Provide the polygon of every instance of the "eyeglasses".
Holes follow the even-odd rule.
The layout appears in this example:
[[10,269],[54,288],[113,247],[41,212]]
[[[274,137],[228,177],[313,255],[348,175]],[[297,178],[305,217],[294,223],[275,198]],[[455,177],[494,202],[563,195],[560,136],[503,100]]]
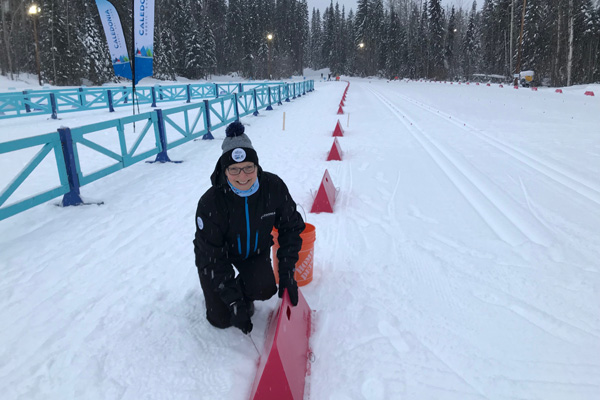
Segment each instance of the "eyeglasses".
[[227,170],[228,171],[230,175],[239,175],[242,171],[246,174],[250,174],[254,172],[256,168],[256,165],[252,165],[241,168],[235,167],[228,167]]

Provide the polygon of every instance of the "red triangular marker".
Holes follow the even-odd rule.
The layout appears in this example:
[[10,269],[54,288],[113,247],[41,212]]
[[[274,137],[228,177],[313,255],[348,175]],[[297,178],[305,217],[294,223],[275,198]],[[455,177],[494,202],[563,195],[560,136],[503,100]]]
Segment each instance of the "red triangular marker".
[[340,104],[337,114],[340,115],[344,114],[344,112],[341,104]]
[[342,151],[337,140],[337,138],[334,138],[334,142],[332,146],[328,156],[327,161],[336,160],[342,160]]
[[342,128],[339,120],[338,120],[332,136],[337,137],[342,137],[344,132]]
[[334,187],[328,172],[326,169],[320,186],[314,201],[310,212],[315,213],[326,212],[333,213],[333,205],[335,201],[335,197],[336,191]]
[[298,290],[298,306],[292,306],[286,289],[283,296],[281,304],[274,318],[270,320],[265,343],[265,353],[260,358],[260,362],[251,393],[250,400],[278,400],[283,399],[300,400],[304,397],[305,381],[308,369],[308,359],[310,351],[309,340],[311,329],[311,310],[300,290]]

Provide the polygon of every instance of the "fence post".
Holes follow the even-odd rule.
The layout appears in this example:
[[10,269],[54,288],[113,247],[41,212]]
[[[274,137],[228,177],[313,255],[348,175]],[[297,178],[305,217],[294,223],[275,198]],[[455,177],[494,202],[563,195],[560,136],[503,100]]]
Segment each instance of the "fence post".
[[272,106],[271,97],[271,87],[268,87],[268,93],[269,103],[266,109],[266,110],[271,111],[273,110]]
[[306,95],[306,81],[304,81],[302,82],[303,86],[303,95]]
[[215,98],[218,98],[219,96],[219,90],[218,85],[217,83],[213,84],[215,85]]
[[238,93],[242,93],[243,91],[243,86],[240,82],[238,85]]
[[238,95],[239,94],[235,93],[234,94],[235,105],[234,105],[236,117],[236,121],[238,121],[240,120],[238,104]]
[[127,104],[128,102],[128,98],[127,87],[123,86],[125,97],[124,104]]
[[[112,92],[109,88],[106,93],[107,97],[107,101],[109,109],[109,112],[114,112],[113,101]],[[126,94],[126,101],[128,96]],[[127,101],[124,102],[127,103]]]
[[155,87],[152,87],[151,90],[152,102],[151,107],[156,107],[156,94]]
[[253,89],[253,95],[255,110],[253,114],[253,116],[255,116],[259,115],[258,108],[257,100],[256,89]]
[[157,120],[159,136],[160,144],[160,152],[158,153],[154,162],[158,162],[163,163],[168,162],[172,162],[168,156],[167,151],[166,129],[165,128],[164,120],[161,109],[156,109],[155,112],[157,116]]
[[189,83],[186,87],[187,98],[186,103],[190,103],[191,101],[191,88]]
[[278,85],[278,105],[282,105],[281,96],[281,85]]
[[83,204],[83,202],[80,196],[80,184],[75,162],[75,158],[71,133],[70,128],[62,127],[58,129],[67,172],[69,187],[70,191],[64,195],[61,203],[63,207],[70,206],[75,206]]
[[58,119],[57,116],[57,106],[56,99],[54,93],[50,93],[50,100],[52,112],[51,118],[54,119]]
[[[30,113],[31,111],[31,109],[28,103],[29,99],[28,97],[24,97],[24,104],[26,112],[26,113]],[[23,95],[27,95],[29,93],[26,91],[22,91]]]
[[210,129],[211,128],[210,115],[210,109],[209,102],[208,100],[204,100],[205,109],[207,124],[207,132],[206,134],[202,136],[202,140],[210,140],[214,139]]
[[80,93],[79,94],[80,105],[83,106],[84,104],[83,93],[82,95],[83,91],[83,88],[80,87],[79,90]]

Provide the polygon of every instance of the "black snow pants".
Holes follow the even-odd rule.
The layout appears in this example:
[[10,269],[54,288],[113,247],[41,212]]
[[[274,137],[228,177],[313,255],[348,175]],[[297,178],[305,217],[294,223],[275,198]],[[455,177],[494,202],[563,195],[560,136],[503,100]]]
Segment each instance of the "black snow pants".
[[[277,292],[277,288],[270,258],[270,252],[263,252],[263,253],[239,262],[233,264],[238,272],[236,280],[243,294],[246,301],[264,300],[268,300]],[[230,321],[231,315],[229,305],[225,304],[218,294],[214,291],[210,281],[210,277],[206,275],[199,269],[199,274],[201,286],[204,294],[207,311],[206,316],[209,322],[214,326],[220,328],[226,328],[232,326]]]

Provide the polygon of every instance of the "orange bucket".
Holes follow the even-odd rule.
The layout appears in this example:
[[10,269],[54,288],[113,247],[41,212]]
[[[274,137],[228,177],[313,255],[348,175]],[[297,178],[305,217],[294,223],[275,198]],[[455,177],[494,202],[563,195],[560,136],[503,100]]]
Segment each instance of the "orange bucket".
[[[315,226],[309,223],[305,223],[305,229],[301,234],[302,242],[302,246],[299,252],[299,259],[295,266],[295,276],[298,286],[302,286],[306,285],[312,281],[313,277],[314,246],[315,238]],[[272,252],[273,268],[276,282],[279,283],[278,265],[277,250],[279,249],[278,240],[278,232],[276,228],[271,233],[273,237],[274,243],[272,247]]]

